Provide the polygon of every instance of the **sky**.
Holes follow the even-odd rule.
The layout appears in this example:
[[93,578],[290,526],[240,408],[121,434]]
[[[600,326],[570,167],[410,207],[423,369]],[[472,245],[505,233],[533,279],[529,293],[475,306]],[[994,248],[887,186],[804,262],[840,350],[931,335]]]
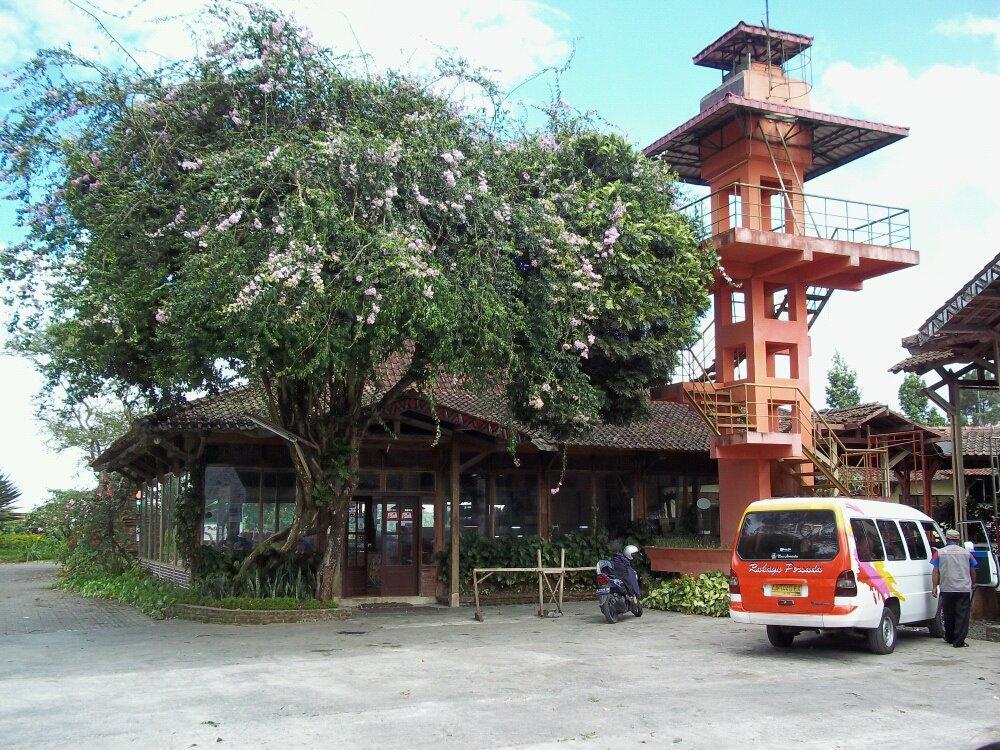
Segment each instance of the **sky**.
[[[910,209],[913,247],[920,252],[920,266],[868,282],[861,292],[837,292],[812,328],[813,401],[822,406],[826,370],[836,349],[858,373],[863,399],[895,404],[900,377],[886,371],[905,355],[899,339],[914,332],[925,319],[1000,250],[1000,152],[995,143],[1000,106],[1000,1],[858,0],[770,0],[770,21],[773,28],[812,35],[812,109],[911,127],[909,138],[807,183],[805,192]],[[699,99],[719,83],[719,72],[693,66],[691,57],[738,22],[761,23],[765,1],[599,0],[421,0],[274,0],[266,3],[292,12],[315,32],[318,41],[338,49],[366,51],[377,68],[403,67],[426,72],[445,50],[493,70],[494,76],[526,102],[543,104],[554,90],[552,75],[531,78],[545,69],[573,60],[559,81],[560,96],[580,111],[593,110],[640,148],[697,114]],[[72,44],[77,51],[112,61],[121,55],[82,8],[89,9],[145,67],[191,52],[192,15],[202,0],[0,0],[0,70],[11,70],[42,47]],[[0,357],[0,470],[8,472],[22,491],[22,508],[43,502],[49,490],[89,485],[93,480],[77,456],[49,451],[35,422],[32,397],[41,384],[30,363],[8,354]],[[0,244],[18,241],[11,205],[0,205]]]

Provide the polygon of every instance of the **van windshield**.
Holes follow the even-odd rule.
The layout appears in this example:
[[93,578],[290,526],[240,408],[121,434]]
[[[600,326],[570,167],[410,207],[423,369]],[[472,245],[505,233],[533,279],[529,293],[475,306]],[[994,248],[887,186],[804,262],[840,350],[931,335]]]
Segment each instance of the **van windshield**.
[[788,510],[784,511],[754,511],[747,514],[737,542],[737,553],[743,560],[831,560],[839,553],[839,541],[835,513],[831,510]]

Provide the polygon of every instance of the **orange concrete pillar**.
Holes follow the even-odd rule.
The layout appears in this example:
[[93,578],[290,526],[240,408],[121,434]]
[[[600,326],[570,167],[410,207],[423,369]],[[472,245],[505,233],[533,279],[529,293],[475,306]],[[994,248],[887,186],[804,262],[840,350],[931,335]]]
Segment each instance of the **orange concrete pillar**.
[[771,480],[771,459],[745,459],[718,458],[719,482],[720,534],[720,541],[727,546],[735,544],[735,538],[743,512],[750,503],[760,499],[766,499],[772,497]]

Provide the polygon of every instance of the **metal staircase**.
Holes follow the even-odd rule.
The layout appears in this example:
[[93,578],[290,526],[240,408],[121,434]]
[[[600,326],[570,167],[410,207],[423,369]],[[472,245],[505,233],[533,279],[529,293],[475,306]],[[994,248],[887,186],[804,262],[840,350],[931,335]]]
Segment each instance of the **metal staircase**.
[[802,494],[820,496],[884,497],[890,494],[888,451],[884,448],[853,449],[845,446],[828,423],[797,386],[776,385],[741,382],[726,386],[715,383],[699,357],[696,347],[691,347],[682,356],[680,388],[687,402],[692,405],[715,435],[758,433],[796,433],[802,436],[802,456],[778,459],[781,469],[796,481]]

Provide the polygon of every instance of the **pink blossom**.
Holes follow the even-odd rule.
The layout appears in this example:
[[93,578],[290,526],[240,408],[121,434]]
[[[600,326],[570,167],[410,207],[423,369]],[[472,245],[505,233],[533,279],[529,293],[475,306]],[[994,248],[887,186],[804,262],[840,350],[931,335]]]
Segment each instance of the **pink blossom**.
[[272,92],[274,88],[275,84],[274,80],[269,78],[266,82],[258,85],[259,90],[263,93],[268,94]]
[[355,281],[358,283],[360,283],[363,281],[363,277],[360,275],[356,275],[355,277]]
[[155,315],[155,319],[157,323],[163,325],[169,320],[169,316],[167,312],[162,309],[158,309]]
[[186,171],[193,171],[198,169],[202,167],[204,163],[199,159],[194,160],[186,160],[179,162],[179,166]]
[[283,235],[285,233],[285,229],[282,224],[277,224],[275,227],[275,233],[279,235]]
[[283,19],[279,19],[274,21],[271,27],[272,36],[279,37],[285,28],[286,23]]
[[253,221],[253,227],[256,229],[261,229],[263,225],[258,217],[255,217]]
[[449,188],[454,188],[456,184],[456,175],[451,169],[443,171],[442,175]]

